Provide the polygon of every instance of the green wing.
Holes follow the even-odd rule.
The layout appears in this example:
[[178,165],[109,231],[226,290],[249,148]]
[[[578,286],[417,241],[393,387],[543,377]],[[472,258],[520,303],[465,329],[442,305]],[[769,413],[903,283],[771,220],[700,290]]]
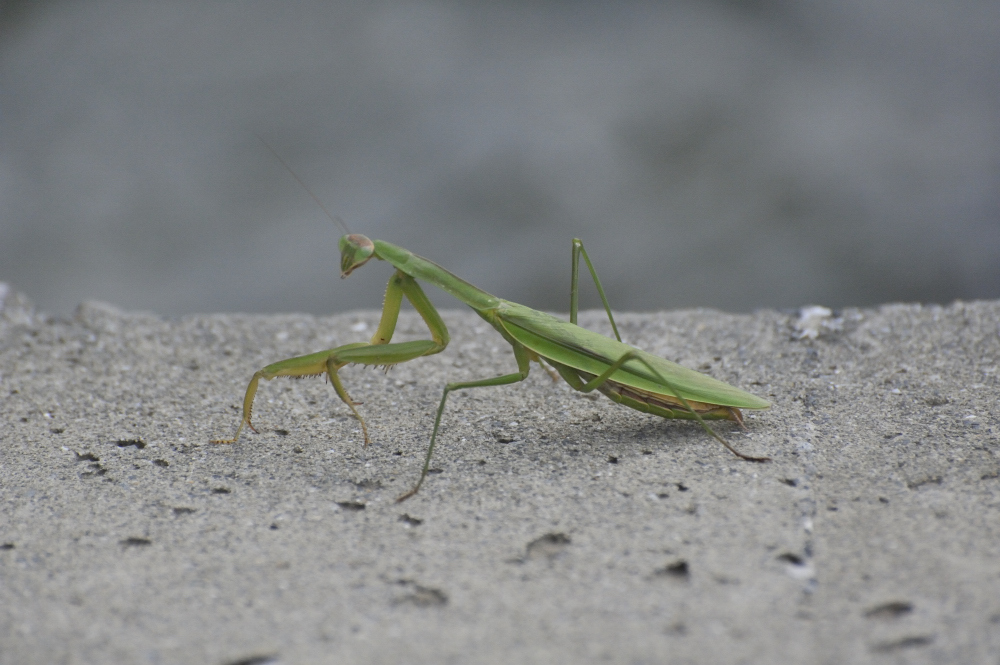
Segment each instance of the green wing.
[[[762,409],[771,406],[768,401],[716,379],[583,328],[521,305],[505,301],[497,311],[497,319],[506,331],[521,344],[545,358],[595,376],[600,374],[625,353],[631,351],[635,352],[666,378],[686,399],[723,406],[750,409]],[[610,380],[638,389],[660,394],[672,395],[672,391],[641,362],[629,361],[611,376]]]

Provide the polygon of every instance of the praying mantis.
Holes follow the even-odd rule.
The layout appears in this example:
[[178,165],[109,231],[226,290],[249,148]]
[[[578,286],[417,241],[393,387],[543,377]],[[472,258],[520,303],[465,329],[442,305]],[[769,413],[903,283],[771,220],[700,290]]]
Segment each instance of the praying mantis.
[[[342,279],[372,259],[389,262],[396,270],[389,280],[379,325],[370,340],[276,362],[254,373],[244,397],[242,419],[233,437],[212,443],[235,444],[245,426],[256,432],[251,422],[252,407],[259,381],[281,376],[296,377],[327,375],[336,392],[360,423],[366,447],[370,442],[367,426],[341,381],[337,371],[349,364],[390,366],[442,352],[449,343],[449,331],[417,280],[433,284],[469,306],[511,345],[518,371],[490,378],[446,384],[439,404],[421,473],[414,487],[396,499],[398,503],[416,494],[426,478],[448,396],[452,391],[517,383],[527,378],[531,361],[539,363],[556,381],[560,376],[574,389],[587,394],[596,389],[618,404],[666,418],[695,419],[704,430],[742,460],[765,462],[768,457],[752,457],[739,452],[705,422],[708,418],[734,421],[745,429],[741,409],[766,409],[770,402],[718,380],[623,343],[602,286],[588,254],[579,238],[572,241],[570,322],[490,294],[466,282],[435,263],[398,246],[350,232],[339,239]],[[615,334],[615,340],[577,325],[579,266],[581,254],[590,271]],[[397,343],[391,342],[404,296],[424,320],[432,339]]]

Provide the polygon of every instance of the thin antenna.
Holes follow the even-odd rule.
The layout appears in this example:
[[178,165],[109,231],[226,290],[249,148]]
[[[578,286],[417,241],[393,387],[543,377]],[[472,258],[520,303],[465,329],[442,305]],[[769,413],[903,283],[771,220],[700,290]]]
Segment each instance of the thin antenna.
[[335,216],[330,213],[321,201],[310,189],[281,156],[278,152],[259,135],[253,134],[277,159],[303,188],[329,218],[340,226],[347,234],[351,233],[344,221],[339,216]]

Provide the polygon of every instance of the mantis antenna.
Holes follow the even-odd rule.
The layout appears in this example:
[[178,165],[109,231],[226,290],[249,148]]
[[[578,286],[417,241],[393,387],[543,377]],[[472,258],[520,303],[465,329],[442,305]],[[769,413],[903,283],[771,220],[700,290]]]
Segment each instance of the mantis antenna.
[[255,134],[255,136],[275,157],[316,203],[325,214],[342,228],[346,234],[350,234],[351,232],[341,217],[332,215],[321,201],[287,163],[277,151],[259,135]]

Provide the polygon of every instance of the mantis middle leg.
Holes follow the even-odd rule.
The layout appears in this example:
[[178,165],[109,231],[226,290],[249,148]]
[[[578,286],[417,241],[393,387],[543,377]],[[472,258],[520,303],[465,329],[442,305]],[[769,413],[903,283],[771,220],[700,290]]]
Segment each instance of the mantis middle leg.
[[468,382],[459,382],[446,384],[435,418],[431,438],[420,477],[412,489],[397,498],[395,502],[399,503],[416,494],[424,481],[427,475],[440,423],[448,395],[452,391],[470,388],[505,385],[522,381],[528,376],[530,368],[530,359],[527,350],[519,344],[513,344],[513,350],[518,367],[518,372],[491,378]]
[[580,239],[574,237],[572,244],[571,285],[570,314],[570,321],[574,326],[577,322],[578,302],[578,291],[579,259],[582,254],[590,272],[607,313],[613,330],[618,341],[622,341],[611,311],[609,303],[595,269]]

